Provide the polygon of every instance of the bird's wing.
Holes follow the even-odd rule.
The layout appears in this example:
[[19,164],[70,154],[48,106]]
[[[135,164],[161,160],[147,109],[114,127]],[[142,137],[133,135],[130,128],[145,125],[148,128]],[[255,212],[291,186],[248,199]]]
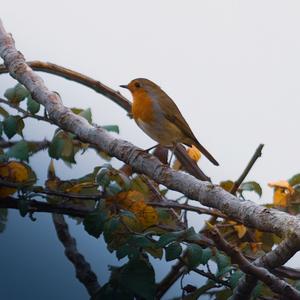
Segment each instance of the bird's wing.
[[180,112],[177,106],[174,102],[167,94],[163,92],[163,95],[159,98],[159,103],[166,118],[167,119],[178,127],[184,134],[187,140],[186,142],[189,146],[189,144],[188,140],[190,140],[191,144],[194,144],[200,151],[204,155],[215,165],[219,165],[219,164],[216,160],[208,151],[204,146],[202,146],[194,135],[188,124]]

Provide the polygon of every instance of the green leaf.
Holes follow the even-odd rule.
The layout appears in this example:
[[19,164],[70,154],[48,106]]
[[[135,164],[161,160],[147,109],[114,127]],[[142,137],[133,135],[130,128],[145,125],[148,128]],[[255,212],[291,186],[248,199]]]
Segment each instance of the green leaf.
[[187,251],[187,264],[189,268],[194,268],[198,266],[202,261],[202,254],[203,250],[199,245],[195,244],[188,244]]
[[89,108],[85,110],[84,110],[79,113],[79,115],[83,117],[90,123],[92,123],[92,116],[91,109]]
[[147,300],[153,300],[155,296],[155,276],[153,268],[151,264],[141,259],[135,259],[130,261],[121,269],[120,273],[119,284],[123,286],[127,290],[128,290],[137,295]]
[[216,261],[218,269],[219,273],[220,272],[227,267],[230,266],[231,262],[229,257],[219,252],[217,252],[216,257]]
[[206,249],[202,249],[202,255],[201,264],[205,265],[206,264],[207,264],[209,260],[212,256],[212,250],[209,248],[204,248]]
[[289,183],[292,187],[298,184],[300,184],[300,173],[299,173],[295,175],[288,180]]
[[29,208],[29,206],[28,201],[24,198],[20,197],[18,201],[18,206],[20,215],[23,217],[25,217],[28,212]]
[[190,241],[197,241],[202,239],[200,234],[196,233],[193,227],[191,227],[187,229],[184,235],[184,238]]
[[25,160],[28,161],[29,155],[29,150],[28,143],[22,140],[23,141],[20,141],[11,147],[6,154],[10,157],[13,157],[21,160]]
[[32,98],[30,94],[27,98],[27,109],[30,113],[35,114],[39,112],[40,108],[40,104],[36,101],[32,99]]
[[146,237],[142,235],[132,235],[128,242],[136,247],[143,247],[141,248],[153,247],[154,245],[154,243],[152,242]]
[[9,100],[13,100],[15,96],[15,89],[13,88],[9,88],[5,91],[4,96],[5,98]]
[[14,87],[15,93],[15,100],[18,102],[23,101],[29,94],[28,90],[21,84],[19,83]]
[[172,242],[177,240],[179,238],[184,234],[184,231],[180,231],[176,232],[170,232],[162,235],[157,243],[157,247],[164,247],[168,244]]
[[103,126],[101,127],[108,131],[113,132],[119,133],[119,126],[117,125],[105,125],[107,126]]
[[116,251],[116,255],[118,259],[119,260],[123,258],[129,254],[131,253],[131,249],[132,249],[127,243],[119,247]]
[[249,181],[251,182],[246,182],[242,183],[239,189],[239,191],[243,192],[246,191],[252,191],[259,195],[260,198],[262,195],[262,189],[260,185],[257,182],[253,181]]
[[4,232],[6,225],[8,217],[8,209],[4,208],[2,209],[0,209],[0,233]]
[[17,134],[19,134],[22,138],[23,136],[23,130],[25,126],[25,124],[23,120],[20,116],[17,116],[15,117],[17,121],[17,131],[16,129]]
[[243,275],[244,274],[243,272],[238,270],[239,271],[234,272],[231,276],[229,280],[229,282],[232,288],[234,289],[237,285],[238,284],[240,279]]
[[112,241],[115,230],[121,225],[120,220],[114,217],[112,217],[104,223],[103,232],[104,238],[106,242],[106,243],[110,243]]
[[3,124],[0,120],[0,136],[2,136],[3,132]]
[[165,248],[166,256],[166,261],[170,261],[176,259],[180,256],[182,252],[182,248],[179,242],[174,242],[170,244]]
[[13,137],[17,132],[17,120],[15,116],[9,115],[8,117],[4,119],[3,124],[3,128],[4,132],[9,139]]
[[64,144],[64,140],[60,138],[60,137],[56,135],[51,142],[51,143],[48,150],[49,156],[55,159],[59,159],[63,150]]
[[85,218],[83,222],[84,227],[85,229],[88,233],[96,238],[100,238],[99,237],[103,231],[104,224],[108,217],[106,212],[97,210],[98,211],[93,212],[86,217]]

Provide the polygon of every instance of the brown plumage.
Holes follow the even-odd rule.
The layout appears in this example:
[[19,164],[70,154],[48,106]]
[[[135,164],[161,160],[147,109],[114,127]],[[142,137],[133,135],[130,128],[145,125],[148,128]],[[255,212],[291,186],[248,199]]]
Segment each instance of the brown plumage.
[[135,120],[139,127],[153,139],[160,144],[166,146],[173,146],[178,143],[182,143],[189,146],[193,145],[197,147],[201,152],[205,156],[215,165],[219,165],[212,155],[200,144],[194,135],[188,124],[180,112],[177,106],[173,101],[160,87],[150,80],[142,78],[132,80],[128,85],[120,86],[129,89],[132,94],[133,98],[132,113]]

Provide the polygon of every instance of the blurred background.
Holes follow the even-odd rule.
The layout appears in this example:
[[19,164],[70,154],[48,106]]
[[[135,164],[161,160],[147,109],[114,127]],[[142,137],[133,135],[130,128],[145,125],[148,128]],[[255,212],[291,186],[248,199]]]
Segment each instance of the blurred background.
[[[161,1],[121,0],[76,2],[63,0],[23,1],[12,0],[1,3],[1,17],[7,31],[12,32],[17,47],[25,56],[27,60],[39,60],[52,62],[85,74],[117,90],[120,84],[126,84],[135,77],[146,77],[160,85],[175,101],[199,140],[220,162],[220,167],[214,167],[204,157],[199,164],[215,183],[229,179],[235,180],[240,175],[259,143],[265,143],[263,155],[254,166],[246,180],[258,181],[264,189],[262,198],[249,194],[250,198],[258,203],[272,202],[272,190],[266,185],[270,181],[289,178],[300,171],[298,128],[300,104],[300,57],[299,20],[300,2],[278,0],[252,1],[192,0],[188,1],[170,0]],[[1,254],[0,259],[0,294],[2,299],[88,299],[87,293],[75,278],[73,268],[64,257],[63,249],[57,239],[50,215],[40,214],[36,222],[21,218],[18,212],[10,211],[6,231],[0,235]],[[128,140],[140,147],[147,148],[153,145],[153,141],[141,131],[127,115],[125,111],[110,100],[82,86],[51,75],[40,73],[49,89],[59,92],[65,105],[71,107],[91,108],[94,122],[100,125],[116,124],[120,126],[120,138]],[[118,264],[117,260],[106,249],[102,242],[87,235],[81,226],[76,226],[75,221],[69,221],[71,232],[77,240],[79,249],[99,276],[100,283],[105,283],[109,276],[107,264]],[[75,178],[84,175],[104,162],[91,150],[83,160],[80,155],[76,156],[78,164],[70,168],[60,161],[55,161],[56,174],[62,179]],[[25,131],[25,139],[52,139],[55,128],[31,120]],[[47,152],[41,152],[31,158],[30,163],[42,184],[46,178],[49,159]],[[7,88],[16,84],[8,75],[0,75],[1,97]],[[169,270],[170,265],[155,261],[157,281]],[[190,214],[193,224],[197,229],[204,223],[198,217]],[[178,289],[174,288],[166,295],[166,300],[178,294]],[[121,90],[123,94],[130,99],[130,92]],[[296,257],[290,263],[298,262]]]

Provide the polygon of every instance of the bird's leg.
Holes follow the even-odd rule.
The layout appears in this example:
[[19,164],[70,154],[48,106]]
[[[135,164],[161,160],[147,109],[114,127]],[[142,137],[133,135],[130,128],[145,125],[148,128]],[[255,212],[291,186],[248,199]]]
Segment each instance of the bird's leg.
[[147,149],[143,150],[144,152],[148,152],[153,149],[158,147],[160,144],[157,144]]
[[171,166],[171,162],[174,155],[175,149],[176,151],[177,144],[175,143],[173,143],[172,151],[171,154],[170,159],[168,163],[169,166]]

